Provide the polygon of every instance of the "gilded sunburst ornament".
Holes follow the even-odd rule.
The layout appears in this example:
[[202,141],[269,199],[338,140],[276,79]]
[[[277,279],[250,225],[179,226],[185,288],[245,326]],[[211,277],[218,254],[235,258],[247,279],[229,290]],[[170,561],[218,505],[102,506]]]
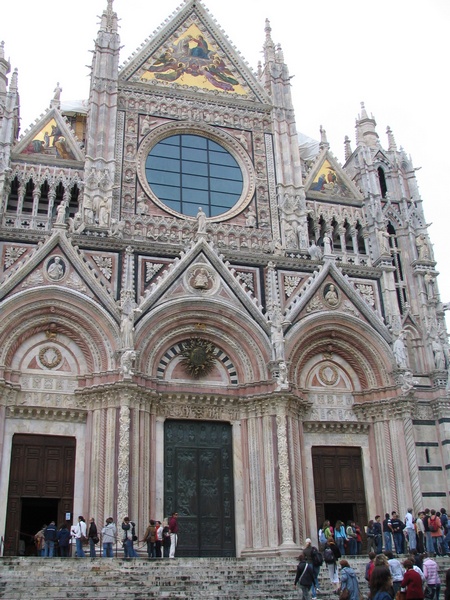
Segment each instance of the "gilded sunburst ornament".
[[195,378],[200,378],[210,373],[214,366],[215,360],[214,352],[215,348],[214,344],[206,340],[199,338],[191,338],[190,340],[183,342],[183,347],[181,364],[187,372],[190,375]]

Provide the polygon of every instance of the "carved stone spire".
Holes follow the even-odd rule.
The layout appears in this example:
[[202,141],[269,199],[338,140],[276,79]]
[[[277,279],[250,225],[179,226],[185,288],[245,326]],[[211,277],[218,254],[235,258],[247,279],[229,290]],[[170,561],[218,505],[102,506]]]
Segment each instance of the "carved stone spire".
[[388,138],[388,145],[389,143],[388,150],[391,151],[397,151],[397,148],[394,136],[392,131],[390,127],[388,126],[386,131]]
[[350,157],[352,153],[351,143],[349,137],[345,135],[344,144],[345,160],[348,160]]
[[376,122],[373,116],[369,117],[365,107],[364,102],[361,102],[361,113],[358,118],[357,122],[358,140],[364,144],[371,147],[375,146],[379,146],[379,137],[376,131]]

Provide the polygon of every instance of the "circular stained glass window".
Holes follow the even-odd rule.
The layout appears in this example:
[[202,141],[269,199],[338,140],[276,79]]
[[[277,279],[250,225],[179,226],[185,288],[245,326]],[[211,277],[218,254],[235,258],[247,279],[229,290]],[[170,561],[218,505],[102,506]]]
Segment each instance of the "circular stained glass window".
[[243,178],[241,169],[235,159],[223,146],[208,138],[198,135],[182,134],[168,137],[158,142],[150,151],[147,157],[145,166],[146,178],[154,194],[169,208],[187,216],[195,217],[200,206],[208,217],[214,217],[227,212],[234,206],[241,196],[243,189]]

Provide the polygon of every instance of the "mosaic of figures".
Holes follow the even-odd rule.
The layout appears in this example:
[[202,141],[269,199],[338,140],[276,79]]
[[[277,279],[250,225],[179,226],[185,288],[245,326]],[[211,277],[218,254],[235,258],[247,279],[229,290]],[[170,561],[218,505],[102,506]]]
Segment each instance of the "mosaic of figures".
[[39,132],[22,152],[24,154],[42,154],[63,159],[70,159],[75,160],[75,157],[66,142],[66,139],[63,135],[60,128],[54,119],[51,119]]
[[246,91],[236,78],[236,74],[227,66],[216,43],[205,34],[201,32],[197,25],[192,24],[185,32],[173,41],[156,59],[152,58],[145,66],[140,75],[141,81],[156,80],[160,82],[176,82],[182,85],[199,87],[203,89],[214,90],[218,89],[227,92],[243,95],[247,95]]
[[328,160],[325,160],[315,177],[309,191],[313,192],[317,192],[324,195],[351,198],[353,195],[337,171],[333,168]]

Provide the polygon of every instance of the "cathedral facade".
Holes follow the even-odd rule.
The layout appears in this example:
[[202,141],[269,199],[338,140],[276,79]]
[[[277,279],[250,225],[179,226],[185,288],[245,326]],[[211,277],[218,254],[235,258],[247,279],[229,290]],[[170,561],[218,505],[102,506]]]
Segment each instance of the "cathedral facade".
[[288,68],[266,22],[263,63],[253,73],[199,0],[187,0],[124,66],[119,67],[120,40],[112,0],[108,0],[95,43],[87,105],[64,105],[58,84],[49,108],[24,135],[19,136],[18,79],[0,47],[0,525],[5,554],[16,554],[44,522],[94,516],[99,525],[111,516],[119,523],[130,514],[141,537],[150,517],[162,520],[176,510],[180,523],[180,556],[280,555],[298,552],[306,537],[316,538],[322,520],[355,520],[362,526],[377,513],[445,506],[449,490],[450,399],[447,381],[449,351],[435,263],[412,161],[397,145],[390,128],[384,145],[363,104],[356,122],[355,150],[346,139],[344,166],[335,159],[323,129],[318,143],[301,144],[293,109]]

